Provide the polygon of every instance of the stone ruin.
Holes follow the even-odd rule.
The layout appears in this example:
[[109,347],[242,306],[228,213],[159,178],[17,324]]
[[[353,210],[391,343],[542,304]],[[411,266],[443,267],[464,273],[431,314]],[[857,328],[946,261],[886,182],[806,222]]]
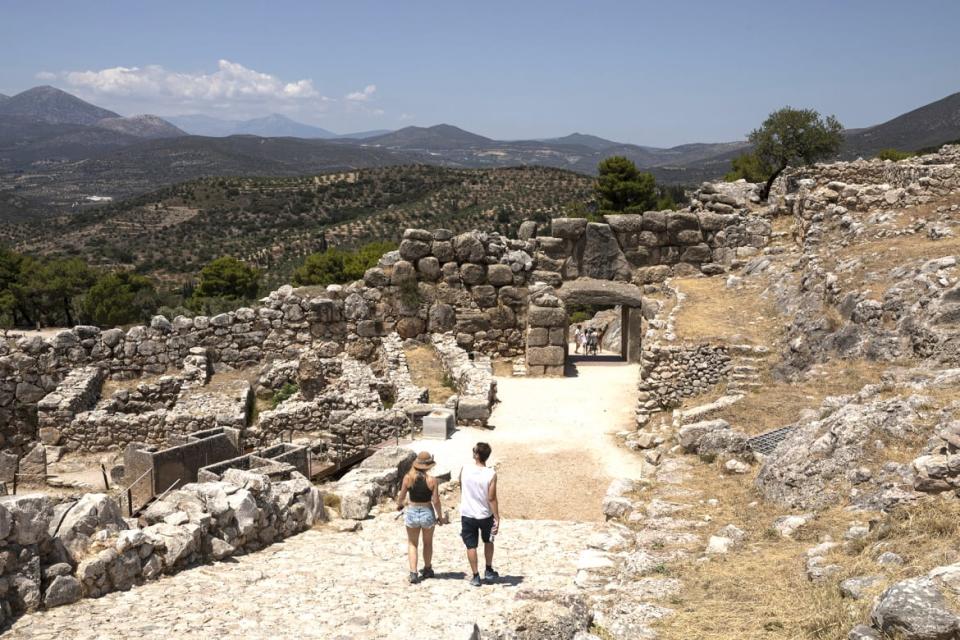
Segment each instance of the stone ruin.
[[[8,586],[0,595],[2,615],[122,589],[197,562],[248,552],[303,529],[323,518],[323,497],[309,480],[319,472],[363,461],[331,487],[344,517],[363,518],[382,495],[392,492],[410,460],[409,452],[388,446],[419,431],[428,417],[464,425],[486,425],[496,400],[493,358],[521,359],[526,375],[563,375],[568,353],[568,304],[618,308],[622,358],[638,363],[654,352],[642,346],[643,324],[657,311],[644,300],[643,289],[671,275],[718,274],[759,250],[770,237],[770,225],[753,208],[755,193],[743,186],[703,185],[686,211],[606,215],[601,222],[556,217],[548,230],[526,221],[515,240],[495,233],[408,229],[398,251],[389,253],[357,283],[324,287],[280,287],[258,305],[212,316],[163,318],[125,330],[78,326],[47,339],[34,336],[0,341],[0,447],[0,480],[43,484],[47,464],[65,455],[123,451],[123,462],[111,471],[113,492],[72,499],[29,494],[4,497],[0,503],[0,537],[13,552],[0,579]],[[411,380],[403,349],[406,339],[431,345],[457,392],[441,407]],[[295,389],[273,407],[265,406],[280,390]],[[104,395],[107,385],[123,387]]]

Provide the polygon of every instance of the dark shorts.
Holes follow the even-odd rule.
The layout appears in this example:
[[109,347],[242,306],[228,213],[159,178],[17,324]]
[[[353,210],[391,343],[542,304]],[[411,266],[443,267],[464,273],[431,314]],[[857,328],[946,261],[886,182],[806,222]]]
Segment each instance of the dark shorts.
[[461,516],[461,537],[467,549],[474,549],[478,547],[480,538],[485,543],[491,542],[491,533],[493,525],[493,517],[492,515],[484,519],[478,519],[465,516]]

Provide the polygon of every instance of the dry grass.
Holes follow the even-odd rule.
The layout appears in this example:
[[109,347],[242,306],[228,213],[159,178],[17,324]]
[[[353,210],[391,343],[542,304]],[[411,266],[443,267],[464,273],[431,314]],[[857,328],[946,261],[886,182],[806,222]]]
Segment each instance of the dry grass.
[[761,288],[756,285],[747,285],[734,289],[727,289],[723,278],[684,278],[672,280],[672,284],[687,296],[676,318],[676,334],[686,341],[707,340],[738,341],[771,346],[782,332],[785,319],[777,313],[771,300],[761,295]]
[[146,384],[155,383],[162,375],[149,375],[136,378],[121,380],[107,379],[102,386],[100,394],[101,398],[108,398],[118,391],[123,390],[127,390],[132,391],[142,384]]
[[815,520],[797,531],[795,540],[781,538],[771,527],[773,520],[790,511],[761,499],[754,489],[751,477],[722,475],[719,465],[695,465],[684,488],[694,488],[705,498],[716,498],[720,504],[711,507],[704,500],[683,516],[692,519],[711,519],[704,531],[708,534],[728,524],[733,524],[746,532],[748,537],[744,547],[725,556],[699,562],[695,557],[669,566],[668,573],[684,583],[683,590],[665,605],[674,609],[674,614],[663,619],[657,629],[663,639],[703,638],[739,640],[792,638],[841,639],[850,627],[863,620],[864,604],[852,604],[841,600],[835,584],[815,585],[806,578],[804,552],[827,534],[840,539],[852,516],[838,506],[820,513]]
[[[881,300],[885,291],[896,283],[890,274],[892,268],[904,264],[960,254],[960,236],[956,235],[938,240],[930,240],[923,229],[917,233],[895,237],[871,238],[865,241],[857,241],[837,251],[833,256],[835,264],[833,268],[837,273],[842,290],[846,291],[868,287],[871,299]],[[918,220],[925,220],[929,223],[939,221],[944,215],[936,213],[936,207],[960,204],[960,193],[927,204],[898,211],[890,226],[895,230],[909,227]],[[954,219],[959,217],[957,213],[946,214]],[[959,231],[954,225],[954,234]]]
[[431,403],[442,404],[457,391],[448,381],[437,352],[429,345],[420,345],[415,347],[405,348],[406,357],[412,380],[418,386],[427,388],[429,393],[429,399]]
[[[744,399],[717,413],[716,417],[726,419],[734,428],[751,435],[788,425],[798,420],[805,409],[817,409],[826,397],[857,393],[866,385],[879,382],[882,374],[891,367],[890,363],[881,363],[864,360],[841,360],[837,359],[818,367],[816,374],[801,382],[790,382],[774,379],[769,370],[761,373],[762,387],[755,392],[748,393]],[[688,401],[691,405],[705,403],[699,398],[694,401]]]

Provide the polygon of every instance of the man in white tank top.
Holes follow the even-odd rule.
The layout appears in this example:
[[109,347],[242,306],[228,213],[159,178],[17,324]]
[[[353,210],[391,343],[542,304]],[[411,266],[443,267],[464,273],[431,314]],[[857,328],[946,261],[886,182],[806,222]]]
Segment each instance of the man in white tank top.
[[478,564],[478,546],[481,538],[484,544],[485,568],[484,581],[492,584],[500,575],[493,569],[494,537],[498,532],[500,521],[497,496],[497,477],[494,469],[485,465],[491,453],[490,444],[480,442],[473,448],[474,462],[463,467],[460,476],[461,500],[460,508],[461,520],[461,536],[467,549],[467,556],[472,572],[471,585],[479,587],[481,583]]

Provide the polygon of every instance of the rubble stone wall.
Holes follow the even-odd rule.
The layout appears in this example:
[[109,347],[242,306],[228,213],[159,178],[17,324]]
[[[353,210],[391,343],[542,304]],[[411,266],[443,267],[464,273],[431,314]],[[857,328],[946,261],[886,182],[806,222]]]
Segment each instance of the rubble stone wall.
[[432,334],[431,340],[440,358],[443,367],[448,376],[453,380],[458,392],[456,398],[456,417],[458,424],[473,425],[485,425],[491,414],[493,405],[496,401],[496,381],[493,375],[492,364],[489,357],[474,354],[472,359],[468,353],[458,346],[457,342],[450,334]]
[[675,346],[654,344],[644,348],[642,358],[637,411],[638,417],[678,407],[685,398],[697,396],[722,381],[730,370],[731,360],[727,347],[723,345],[704,344]]
[[841,216],[848,211],[869,211],[877,209],[892,209],[921,204],[960,189],[960,145],[946,145],[937,152],[896,162],[873,159],[814,165],[793,170],[778,179],[771,192],[771,199],[780,213],[796,216],[803,234],[807,231],[811,219],[817,216],[832,215]]

